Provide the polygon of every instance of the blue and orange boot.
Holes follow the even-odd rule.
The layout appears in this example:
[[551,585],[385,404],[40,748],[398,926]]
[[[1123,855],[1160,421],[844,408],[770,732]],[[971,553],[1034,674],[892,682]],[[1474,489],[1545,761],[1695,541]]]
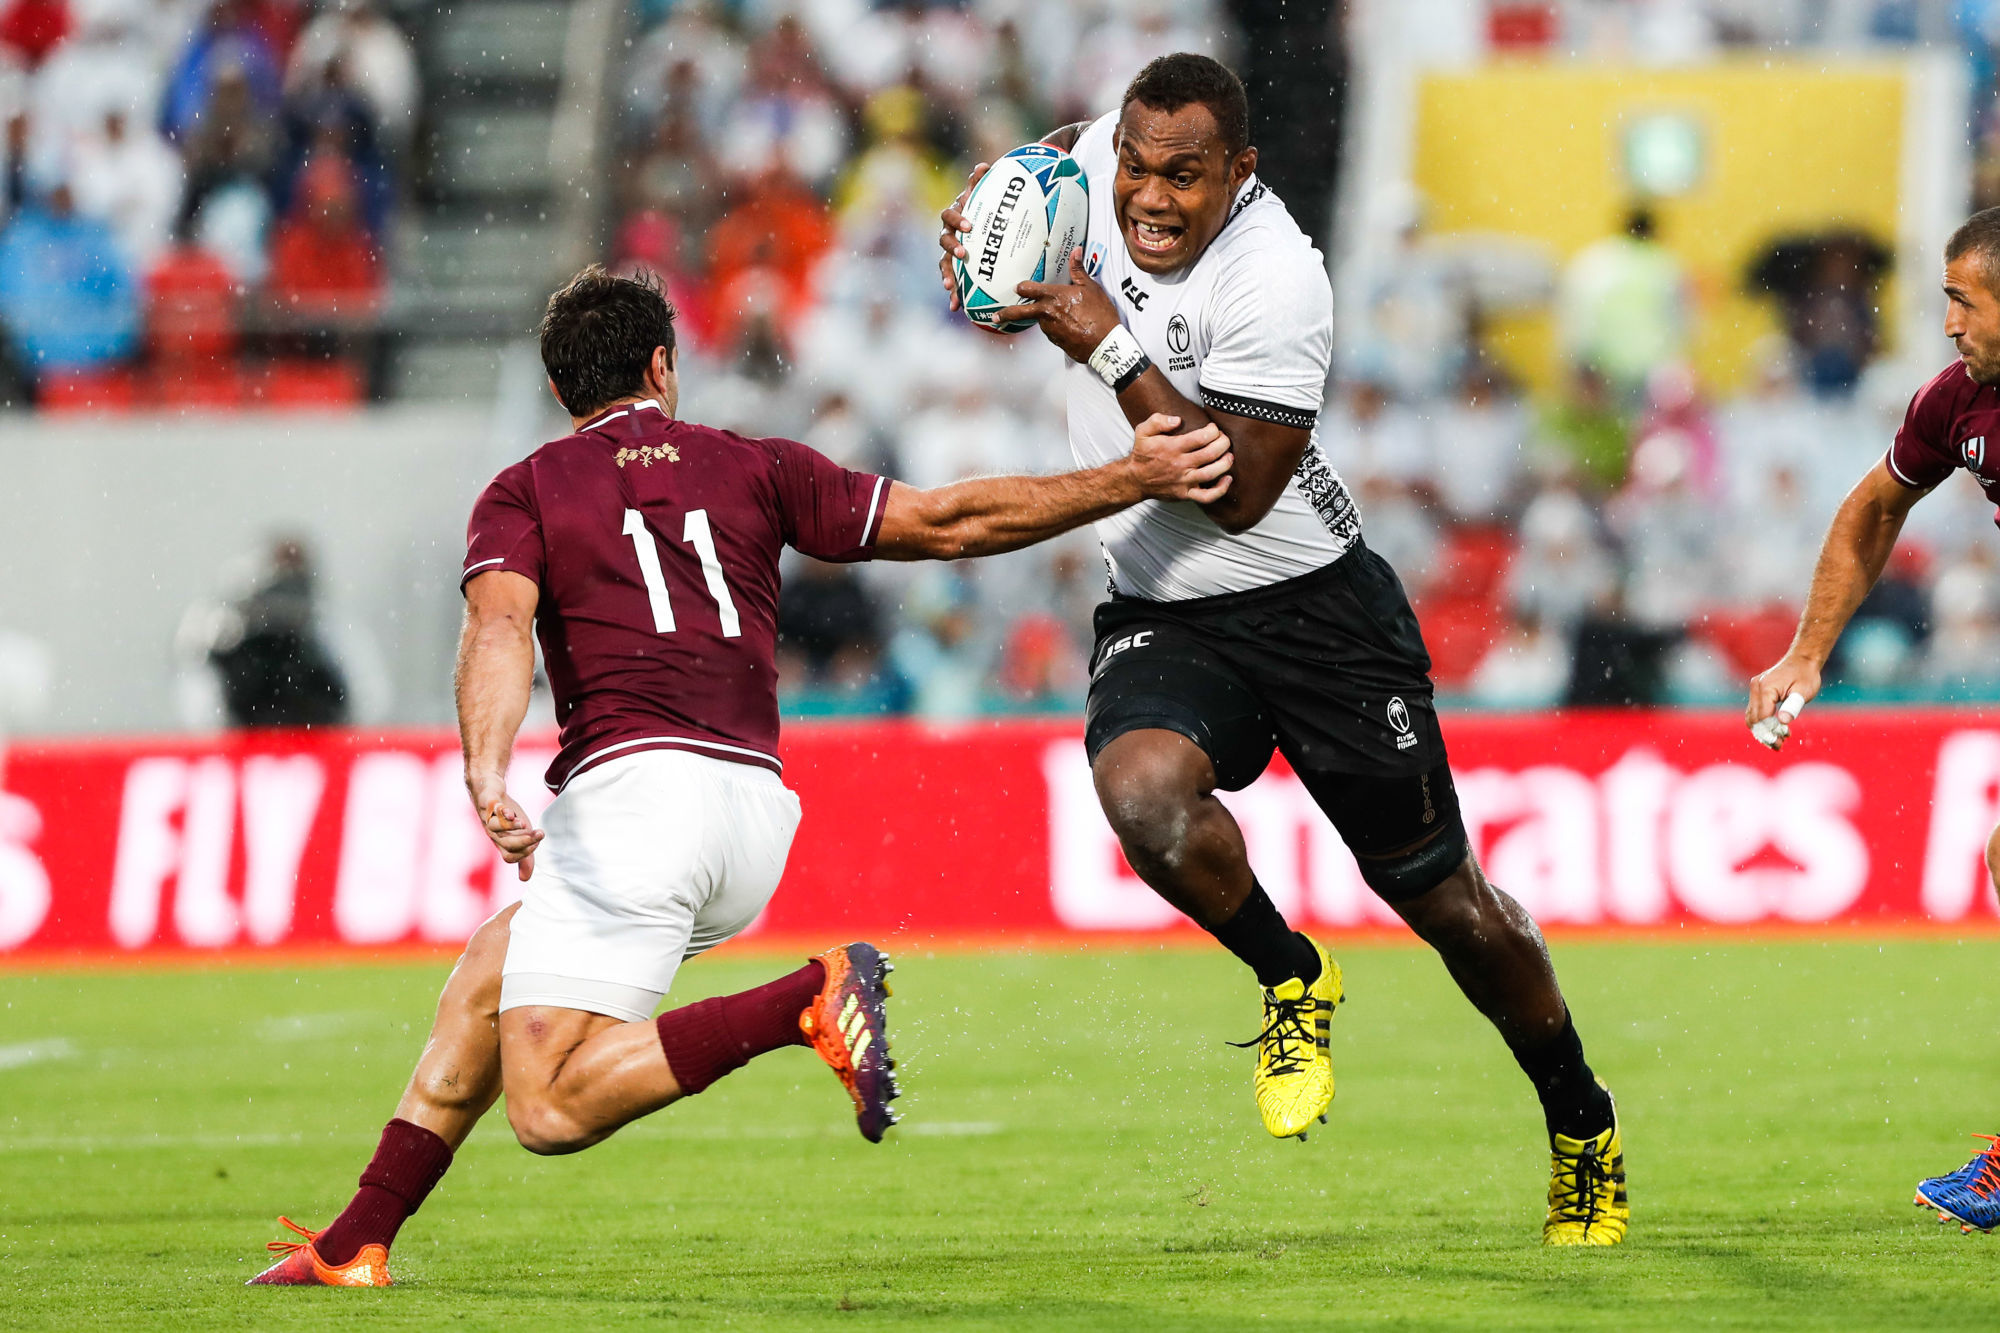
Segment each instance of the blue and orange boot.
[[350,1262],[338,1266],[325,1263],[319,1256],[313,1243],[320,1233],[309,1230],[282,1216],[279,1223],[303,1238],[299,1241],[270,1241],[266,1249],[283,1256],[277,1263],[247,1281],[246,1285],[366,1286],[382,1287],[391,1286],[387,1248],[380,1244],[365,1244]]
[[888,1128],[898,1121],[889,1104],[899,1095],[886,1032],[886,998],[892,993],[886,979],[894,965],[870,943],[856,942],[819,954],[827,975],[819,995],[800,1017],[800,1028],[818,1054],[836,1074],[853,1101],[860,1133],[871,1142],[880,1142]]
[[1922,1181],[1915,1191],[1914,1205],[1936,1210],[1940,1223],[1958,1222],[1963,1233],[1990,1232],[2000,1225],[2000,1136],[1974,1135],[1989,1145],[1956,1171]]

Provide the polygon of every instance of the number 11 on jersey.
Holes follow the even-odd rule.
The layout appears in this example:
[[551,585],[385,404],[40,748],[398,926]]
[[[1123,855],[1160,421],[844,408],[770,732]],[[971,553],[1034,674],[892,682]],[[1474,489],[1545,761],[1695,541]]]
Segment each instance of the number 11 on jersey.
[[[687,512],[682,540],[693,546],[701,565],[707,589],[716,603],[723,637],[741,637],[740,619],[723,574],[706,509],[698,509]],[[623,534],[631,537],[650,604],[655,628],[660,634],[676,632],[676,624],[657,546],[639,509],[624,509]]]

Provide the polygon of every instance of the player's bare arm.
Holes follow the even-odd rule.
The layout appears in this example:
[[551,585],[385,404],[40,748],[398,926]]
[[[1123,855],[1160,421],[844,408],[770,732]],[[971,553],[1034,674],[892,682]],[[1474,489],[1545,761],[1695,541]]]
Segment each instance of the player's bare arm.
[[902,560],[953,559],[990,555],[1026,547],[1119,512],[1147,499],[1213,502],[1231,489],[1232,443],[1215,424],[1205,423],[1178,435],[1179,418],[1159,414],[1137,423],[1133,450],[1126,457],[1100,467],[1052,476],[1014,476],[970,479],[927,491],[892,482],[876,547],[877,558]]
[[499,570],[478,574],[465,585],[466,609],[454,680],[468,792],[490,839],[509,864],[517,864],[523,882],[533,874],[533,852],[544,836],[506,791],[506,775],[513,744],[528,707],[534,670],[533,621],[540,591],[532,580],[511,571]]
[[[1820,687],[1820,673],[1842,631],[1883,570],[1911,507],[1934,487],[1939,475],[1920,473],[1915,479],[1932,485],[1906,484],[1886,459],[1861,480],[1840,507],[1825,538],[1797,633],[1783,660],[1753,679],[1745,719],[1753,726],[1778,711],[1780,703],[1792,692],[1810,700]],[[1966,380],[1979,387],[2000,383],[2000,296],[1977,217],[1960,229],[1948,244],[1941,286],[1947,302],[1943,331],[1956,348]],[[1905,431],[1912,430],[1922,393],[1913,403]]]
[[1838,638],[1884,569],[1910,510],[1929,491],[1914,489],[1899,482],[1883,461],[1866,474],[1844,500],[1831,523],[1820,552],[1799,626],[1784,658],[1752,680],[1745,722],[1752,726],[1777,712],[1782,701],[1795,692],[1809,702],[1821,688],[1821,672]]

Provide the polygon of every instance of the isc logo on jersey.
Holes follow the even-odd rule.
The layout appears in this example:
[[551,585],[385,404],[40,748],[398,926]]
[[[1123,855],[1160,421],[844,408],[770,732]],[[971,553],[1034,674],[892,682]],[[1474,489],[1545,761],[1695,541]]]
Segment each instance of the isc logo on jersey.
[[996,322],[994,312],[1020,302],[1015,287],[1023,281],[1061,280],[1069,251],[1085,242],[1088,209],[1087,180],[1075,159],[1061,149],[1037,142],[1005,154],[976,185],[963,211],[972,228],[961,238],[968,256],[953,260],[954,277],[964,314],[973,322],[1008,334],[1031,327],[1032,321]]

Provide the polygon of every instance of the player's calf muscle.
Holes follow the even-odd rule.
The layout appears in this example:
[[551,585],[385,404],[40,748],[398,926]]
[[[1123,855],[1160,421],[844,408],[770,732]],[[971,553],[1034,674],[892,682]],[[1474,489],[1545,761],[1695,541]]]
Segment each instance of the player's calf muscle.
[[1469,853],[1455,872],[1433,888],[1413,898],[1391,904],[1418,935],[1441,952],[1477,947],[1498,934],[1508,933],[1506,915],[1500,904],[1498,892],[1486,881]]
[[489,1020],[456,1016],[435,1028],[399,1105],[397,1115],[432,1130],[454,1146],[469,1132],[473,1123],[489,1109],[501,1091],[499,1051]]

